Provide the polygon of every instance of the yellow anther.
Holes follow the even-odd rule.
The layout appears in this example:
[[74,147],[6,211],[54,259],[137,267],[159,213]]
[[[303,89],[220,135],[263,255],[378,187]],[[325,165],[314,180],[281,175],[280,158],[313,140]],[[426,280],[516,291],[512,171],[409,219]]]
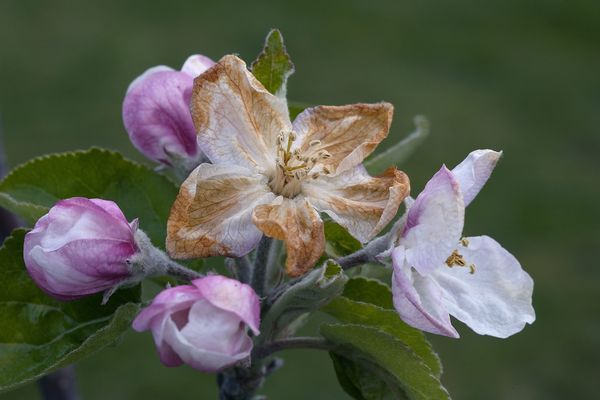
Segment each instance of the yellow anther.
[[467,264],[466,263],[463,256],[456,250],[454,250],[450,256],[449,256],[445,262],[448,267],[452,267],[456,265],[463,267]]
[[468,247],[469,243],[468,239],[463,237],[460,241],[461,245],[464,247]]
[[309,147],[312,147],[317,146],[321,144],[321,141],[319,140],[311,140],[313,141],[309,142]]
[[475,270],[475,266],[474,264],[470,264],[469,266],[470,274],[474,274],[476,269]]

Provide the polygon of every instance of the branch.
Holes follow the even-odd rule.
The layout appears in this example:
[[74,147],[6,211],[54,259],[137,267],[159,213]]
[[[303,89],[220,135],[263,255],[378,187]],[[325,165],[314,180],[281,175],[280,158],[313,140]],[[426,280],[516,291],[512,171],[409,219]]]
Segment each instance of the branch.
[[258,359],[266,358],[274,353],[285,350],[292,349],[304,348],[322,350],[333,351],[336,346],[322,338],[314,337],[294,337],[290,338],[282,339],[265,344],[255,349],[254,356]]

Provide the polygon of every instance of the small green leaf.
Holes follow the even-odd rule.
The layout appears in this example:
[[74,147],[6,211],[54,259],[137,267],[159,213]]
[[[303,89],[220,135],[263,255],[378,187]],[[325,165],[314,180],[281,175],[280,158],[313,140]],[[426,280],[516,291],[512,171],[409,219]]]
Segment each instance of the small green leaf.
[[[403,398],[403,394],[409,399],[415,400],[436,399],[450,399],[449,395],[438,379],[424,362],[400,340],[388,333],[373,327],[354,324],[323,324],[320,329],[321,335],[331,342],[337,345],[336,353],[357,364],[371,373],[373,373],[386,384],[389,391],[393,394],[394,398]],[[353,385],[359,384],[355,380]]]
[[377,280],[363,277],[356,277],[349,280],[346,284],[344,288],[343,296],[351,300],[372,304],[382,308],[392,310],[394,309],[392,293],[389,286]]
[[140,226],[149,236],[155,245],[164,246],[166,226],[170,208],[177,194],[177,188],[170,180],[146,167],[123,158],[119,153],[93,148],[91,150],[49,155],[35,159],[14,169],[0,184],[0,205],[19,215],[32,224],[43,215],[59,200],[72,197],[100,198],[115,201],[129,219],[140,218]]
[[362,246],[360,242],[348,233],[346,229],[340,225],[330,220],[324,222],[324,229],[326,241],[326,255],[332,258],[338,258],[355,252],[362,248]]
[[263,49],[251,66],[252,73],[264,86],[268,91],[285,100],[286,94],[286,85],[288,77],[294,72],[294,66],[289,55],[286,50],[282,36],[279,30],[273,28],[266,37],[265,44]]
[[391,166],[400,164],[406,160],[423,142],[429,134],[429,122],[424,116],[417,116],[414,120],[417,129],[399,142],[380,153],[375,155],[364,162],[364,165],[371,174],[380,174]]
[[340,384],[347,394],[357,400],[393,400],[394,398],[385,381],[381,379],[362,365],[334,353],[330,353],[336,375]]
[[261,327],[261,340],[269,340],[281,334],[283,330],[304,314],[322,307],[342,292],[345,283],[348,279],[340,266],[330,260],[324,265],[313,270],[298,280],[273,300],[262,320]]
[[101,306],[102,294],[91,296],[76,301],[64,302],[53,299],[42,292],[29,277],[23,261],[23,242],[26,231],[21,229],[13,232],[0,249],[0,333],[0,392],[11,389],[19,385],[38,378],[54,370],[77,361],[103,348],[116,342],[129,327],[132,320],[138,311],[140,296],[140,287],[117,291],[106,305]]

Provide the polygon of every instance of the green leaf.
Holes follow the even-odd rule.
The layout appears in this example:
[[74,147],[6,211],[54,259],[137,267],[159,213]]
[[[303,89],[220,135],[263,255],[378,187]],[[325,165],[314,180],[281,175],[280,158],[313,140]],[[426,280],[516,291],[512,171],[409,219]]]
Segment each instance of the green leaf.
[[286,94],[286,85],[288,77],[294,72],[294,66],[289,55],[286,50],[282,36],[279,30],[273,28],[266,37],[265,44],[263,49],[251,66],[252,73],[264,86],[268,91],[285,100]]
[[332,258],[338,258],[355,252],[362,248],[361,243],[351,235],[349,233],[344,227],[328,219],[324,224],[324,229],[326,241],[326,255]]
[[262,319],[260,340],[268,340],[290,332],[282,331],[304,314],[320,308],[342,292],[345,283],[348,279],[340,266],[332,261],[328,261],[325,265],[315,269],[296,281],[287,289],[267,304],[268,310]]
[[372,304],[353,301],[345,297],[341,296],[334,299],[321,310],[326,313],[345,323],[357,324],[376,328],[389,334],[400,341],[414,352],[429,368],[436,377],[440,377],[442,369],[440,361],[422,332],[409,326],[401,320],[395,310],[387,310]]
[[0,205],[19,215],[32,224],[43,215],[59,200],[72,197],[100,198],[115,201],[129,219],[140,218],[140,226],[149,236],[155,245],[164,246],[166,226],[170,208],[177,194],[177,187],[170,180],[146,167],[123,158],[119,153],[93,148],[89,150],[51,155],[34,159],[12,171],[0,184]]
[[[322,336],[338,346],[335,352],[375,375],[387,385],[387,389],[393,394],[394,398],[403,398],[403,393],[406,398],[414,400],[437,399],[450,399],[449,395],[438,379],[424,362],[400,340],[388,333],[373,327],[354,324],[323,324],[320,330]],[[347,379],[352,379],[347,374]],[[356,379],[353,385],[357,385]]]
[[29,277],[23,261],[23,242],[26,231],[21,229],[13,232],[0,249],[0,333],[0,392],[11,389],[19,385],[38,378],[54,370],[77,361],[103,348],[116,342],[129,327],[132,320],[137,313],[140,299],[140,287],[117,291],[106,305],[101,305],[101,294],[75,301],[63,302],[53,299],[42,292]]
[[356,277],[349,280],[346,284],[344,288],[343,296],[351,300],[372,304],[385,309],[394,310],[392,293],[389,286],[377,280],[363,277]]
[[338,381],[347,394],[358,400],[371,400],[394,399],[393,395],[389,389],[386,383],[375,374],[371,372],[363,366],[337,354],[330,352],[330,355]]
[[400,164],[406,160],[423,142],[429,134],[429,122],[424,116],[417,116],[414,120],[417,129],[399,142],[365,161],[364,165],[371,174],[380,174],[391,166]]

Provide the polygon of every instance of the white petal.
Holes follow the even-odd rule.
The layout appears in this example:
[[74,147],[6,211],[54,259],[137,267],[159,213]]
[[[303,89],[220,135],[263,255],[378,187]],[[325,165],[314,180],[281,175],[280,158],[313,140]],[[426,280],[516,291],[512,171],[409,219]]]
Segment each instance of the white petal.
[[456,246],[461,236],[464,222],[464,205],[458,184],[449,170],[444,165],[431,179],[416,199],[409,210],[408,215],[401,242],[406,248],[406,257],[408,264],[416,269],[424,276],[442,264],[449,257]]
[[[517,259],[493,239],[487,236],[467,237],[468,247],[458,247],[467,262],[466,267],[439,267],[431,276],[437,282],[443,293],[444,303],[450,314],[466,324],[477,333],[504,338],[512,335],[522,330],[526,323],[531,323],[536,319],[532,303],[533,280],[521,267]],[[474,264],[474,273],[470,273],[469,264]]]
[[465,207],[474,199],[489,178],[503,152],[498,152],[491,150],[475,150],[468,155],[461,163],[452,170],[452,172],[459,183],[463,196]]
[[147,79],[147,78],[155,73],[159,72],[168,71],[174,71],[174,69],[170,67],[162,65],[158,65],[160,66],[155,66],[150,68],[145,71],[140,75],[133,80],[128,87],[126,93],[129,93],[133,88]]
[[428,278],[422,276],[406,264],[404,248],[400,246],[394,249],[392,253],[393,267],[392,288],[394,305],[402,320],[413,327],[428,332],[458,338],[458,334],[451,324],[449,314],[444,305],[441,291],[435,282]]

